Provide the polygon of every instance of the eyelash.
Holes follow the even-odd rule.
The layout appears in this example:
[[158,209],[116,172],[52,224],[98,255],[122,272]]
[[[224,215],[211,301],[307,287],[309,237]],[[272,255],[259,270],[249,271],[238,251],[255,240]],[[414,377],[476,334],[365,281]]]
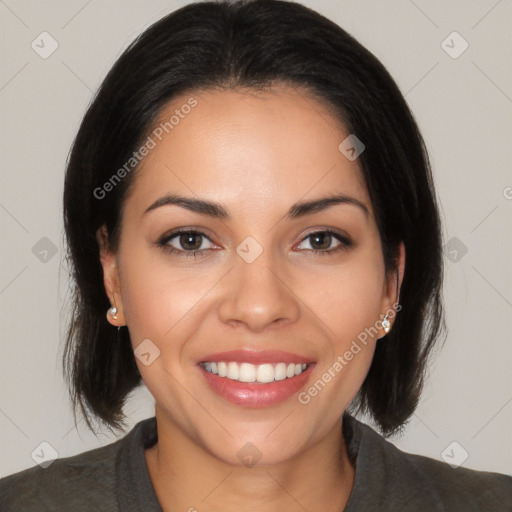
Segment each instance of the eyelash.
[[[179,230],[164,236],[158,241],[156,245],[168,254],[196,258],[198,254],[204,253],[207,249],[195,251],[188,251],[177,249],[168,245],[168,242],[180,235],[185,234],[191,234],[201,236],[212,242],[210,238],[205,234],[199,231],[193,230]],[[333,249],[328,250],[306,249],[315,256],[326,256],[343,251],[350,247],[353,243],[347,238],[334,230],[328,229],[313,232],[309,234],[301,240],[301,243],[314,235],[321,234],[328,234],[332,236],[341,243]]]

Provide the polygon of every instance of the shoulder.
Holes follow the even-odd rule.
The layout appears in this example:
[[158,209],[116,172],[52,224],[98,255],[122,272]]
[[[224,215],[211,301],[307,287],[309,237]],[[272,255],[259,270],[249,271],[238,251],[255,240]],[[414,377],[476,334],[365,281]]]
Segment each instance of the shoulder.
[[[122,442],[121,439],[108,445],[73,456],[54,460],[50,465],[45,468],[38,466],[32,467],[0,479],[0,509],[6,512],[52,510],[115,510],[115,469],[116,457]],[[107,502],[111,507],[106,507]],[[110,500],[114,500],[111,506]]]
[[426,495],[441,506],[448,510],[483,511],[512,511],[512,477],[508,475],[459,467],[454,467],[444,462],[423,456],[406,453],[401,451],[392,445],[397,452],[401,467],[401,473],[404,478],[409,475],[408,479],[415,482],[416,487],[424,486],[424,490],[420,493]]
[[368,467],[368,479],[378,478],[377,487],[392,500],[394,495],[396,502],[403,503],[403,510],[425,510],[434,511],[463,510],[467,512],[487,511],[498,512],[512,511],[512,477],[504,474],[474,470],[462,467],[454,467],[442,461],[419,455],[404,452],[378,434],[370,427],[352,418],[354,427],[358,431],[360,455],[357,459],[357,463]]

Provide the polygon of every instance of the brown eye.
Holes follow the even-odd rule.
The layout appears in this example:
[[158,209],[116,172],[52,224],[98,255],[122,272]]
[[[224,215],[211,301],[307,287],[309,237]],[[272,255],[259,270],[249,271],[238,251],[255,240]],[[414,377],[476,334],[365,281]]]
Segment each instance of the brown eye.
[[[180,231],[172,233],[163,237],[157,244],[162,249],[172,254],[176,254],[182,256],[188,256],[205,255],[208,250],[212,248],[213,245],[209,238],[203,233],[196,231],[189,230],[187,231]],[[210,246],[204,244],[205,240],[211,244]]]
[[197,250],[201,247],[202,243],[202,235],[197,234],[192,232],[189,233],[181,234],[178,239],[179,242],[184,249],[193,251]]
[[318,250],[328,250],[331,245],[332,240],[333,236],[328,233],[323,232],[311,235],[310,234],[311,245],[313,249]]
[[[322,231],[314,232],[305,237],[299,246],[299,248],[318,254],[331,254],[344,249],[348,248],[351,244],[350,240],[340,234],[330,230],[324,230]],[[301,247],[304,243],[309,240],[309,247]]]

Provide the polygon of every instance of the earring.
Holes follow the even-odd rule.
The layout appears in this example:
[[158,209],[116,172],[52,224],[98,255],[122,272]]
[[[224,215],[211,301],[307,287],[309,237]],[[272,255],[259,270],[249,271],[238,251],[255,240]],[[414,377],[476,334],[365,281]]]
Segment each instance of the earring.
[[113,308],[112,306],[108,311],[108,312],[113,319],[115,320],[119,319],[118,318],[116,314],[118,310],[117,309],[114,305]]
[[389,314],[386,314],[384,318],[381,323],[382,323],[382,326],[386,334],[389,333],[391,324],[390,323],[388,319]]

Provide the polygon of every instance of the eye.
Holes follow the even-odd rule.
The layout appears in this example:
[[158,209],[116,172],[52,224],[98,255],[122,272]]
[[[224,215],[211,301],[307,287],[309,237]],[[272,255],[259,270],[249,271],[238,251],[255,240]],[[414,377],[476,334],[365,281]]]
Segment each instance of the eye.
[[[206,251],[213,248],[213,244],[207,235],[199,231],[193,230],[179,230],[164,236],[156,244],[163,250],[171,254],[188,257],[194,257],[206,255]],[[298,248],[304,250],[309,251],[316,255],[329,255],[344,250],[352,245],[352,242],[345,236],[332,230],[322,230],[310,234],[304,238]],[[301,247],[307,240],[309,247]],[[209,247],[208,242],[211,244]]]
[[[316,254],[323,255],[331,254],[345,249],[351,246],[351,241],[346,237],[332,230],[323,230],[308,234],[297,248],[311,251]],[[308,243],[309,247],[301,247],[304,242],[310,240]],[[333,246],[333,242],[338,244]]]
[[203,233],[193,230],[180,230],[165,236],[157,242],[158,246],[169,253],[187,257],[196,257],[200,253],[212,248],[205,244],[205,239],[212,244],[211,240]]

